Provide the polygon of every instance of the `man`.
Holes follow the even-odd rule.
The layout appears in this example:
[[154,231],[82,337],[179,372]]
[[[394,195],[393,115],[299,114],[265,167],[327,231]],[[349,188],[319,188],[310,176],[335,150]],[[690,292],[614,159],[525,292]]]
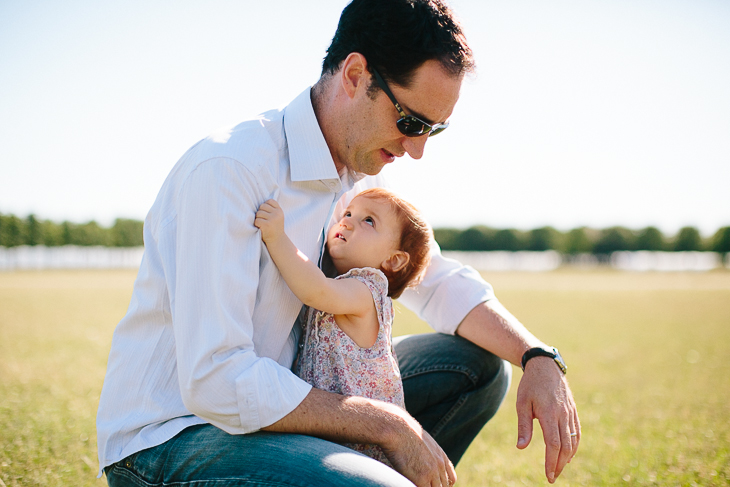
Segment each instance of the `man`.
[[[291,373],[300,331],[295,324],[301,305],[281,279],[253,224],[256,209],[265,200],[275,197],[287,215],[286,231],[298,248],[312,259],[320,259],[327,227],[357,191],[382,184],[380,169],[406,153],[420,159],[428,136],[444,128],[457,100],[464,73],[474,68],[471,53],[449,9],[437,0],[355,0],[345,9],[325,60],[321,80],[286,107],[205,139],[189,150],[169,174],[145,222],[145,252],[128,312],[115,331],[97,421],[100,465],[111,485],[386,485],[451,486],[456,478],[453,466],[499,406],[509,386],[510,368],[500,357],[525,368],[518,394],[518,448],[526,447],[531,437],[533,417],[539,419],[546,439],[546,474],[551,483],[576,451],[581,433],[574,401],[554,353],[534,337],[495,300],[490,286],[475,272],[436,254],[423,283],[401,299],[441,333],[404,338],[396,344],[409,412],[390,404],[316,390]],[[337,444],[342,442],[379,444],[396,470]]]

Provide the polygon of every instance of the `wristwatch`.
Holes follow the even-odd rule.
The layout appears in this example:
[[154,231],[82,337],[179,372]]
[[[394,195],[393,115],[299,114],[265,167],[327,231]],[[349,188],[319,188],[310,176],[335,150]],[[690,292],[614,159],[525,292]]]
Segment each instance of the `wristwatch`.
[[567,367],[563,358],[560,354],[557,348],[551,347],[547,348],[538,347],[527,350],[522,356],[521,363],[523,372],[528,361],[533,358],[539,356],[543,356],[552,358],[563,373],[563,374],[567,374]]

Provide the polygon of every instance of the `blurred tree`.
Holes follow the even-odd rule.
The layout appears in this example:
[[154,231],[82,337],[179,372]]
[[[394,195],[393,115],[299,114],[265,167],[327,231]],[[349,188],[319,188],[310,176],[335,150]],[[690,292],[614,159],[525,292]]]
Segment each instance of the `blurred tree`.
[[73,224],[65,220],[61,225],[61,245],[73,245],[73,235],[76,225]]
[[489,250],[489,243],[488,238],[484,231],[477,227],[470,227],[461,233],[459,237],[459,250],[472,251],[480,251]]
[[71,244],[83,246],[94,246],[98,245],[107,246],[111,243],[111,240],[109,232],[99,226],[98,223],[93,220],[87,223],[79,225],[74,225],[70,226],[70,236]]
[[497,231],[494,235],[492,241],[492,246],[493,250],[515,251],[524,250],[526,246],[525,238],[521,233],[513,229],[503,229]]
[[442,228],[438,229],[434,229],[434,238],[442,250],[462,250],[460,247],[460,238],[462,231],[457,229],[449,228]]
[[712,239],[712,250],[716,252],[725,253],[730,252],[730,227],[721,227],[715,234]]
[[571,254],[590,253],[593,249],[593,244],[589,238],[585,227],[570,230],[566,236],[564,249],[566,253]]
[[593,253],[607,255],[617,251],[624,251],[633,250],[634,247],[633,242],[634,237],[631,231],[623,227],[612,227],[602,231],[600,237],[593,247]]
[[664,237],[660,230],[659,231],[656,227],[650,226],[642,230],[637,237],[635,249],[637,250],[658,251],[665,250],[666,246]]
[[52,246],[59,246],[63,244],[62,226],[50,220],[46,220],[41,222],[42,234],[42,241],[43,245],[51,247]]
[[111,229],[111,241],[114,246],[119,247],[134,247],[143,245],[143,222],[141,221],[129,219],[116,219],[114,225]]
[[34,214],[30,214],[26,219],[25,227],[25,244],[30,246],[34,246],[42,243],[42,230],[40,222],[39,223]]
[[560,248],[560,242],[562,235],[559,231],[552,227],[547,226],[531,230],[528,234],[527,245],[527,250],[536,251],[556,250]]
[[19,246],[24,244],[24,225],[22,220],[13,215],[0,215],[0,246],[9,247]]
[[703,250],[702,239],[698,230],[693,227],[682,227],[674,240],[674,251],[698,251]]

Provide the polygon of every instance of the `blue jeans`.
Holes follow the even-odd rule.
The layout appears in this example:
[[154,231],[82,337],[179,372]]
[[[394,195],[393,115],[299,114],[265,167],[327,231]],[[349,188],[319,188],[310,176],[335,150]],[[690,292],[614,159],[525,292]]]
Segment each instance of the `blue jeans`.
[[[304,435],[261,432],[245,435],[230,435],[215,427],[207,424],[187,428],[172,439],[161,445],[138,452],[105,469],[109,487],[126,486],[224,487],[241,485],[266,487],[375,486],[412,487],[412,483],[384,464],[335,443]],[[484,425],[497,411],[509,388],[511,369],[509,364],[460,337],[440,334],[428,334],[398,338],[394,340],[404,385],[406,407],[442,447],[455,465]]]

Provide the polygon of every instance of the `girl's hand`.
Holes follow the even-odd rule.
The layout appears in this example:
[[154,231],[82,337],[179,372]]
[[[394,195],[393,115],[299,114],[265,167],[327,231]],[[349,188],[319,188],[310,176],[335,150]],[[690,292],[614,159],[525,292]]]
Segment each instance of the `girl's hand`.
[[261,230],[262,239],[266,244],[273,241],[284,235],[284,215],[283,211],[279,205],[275,200],[271,199],[263,203],[259,208],[256,214],[254,225]]

